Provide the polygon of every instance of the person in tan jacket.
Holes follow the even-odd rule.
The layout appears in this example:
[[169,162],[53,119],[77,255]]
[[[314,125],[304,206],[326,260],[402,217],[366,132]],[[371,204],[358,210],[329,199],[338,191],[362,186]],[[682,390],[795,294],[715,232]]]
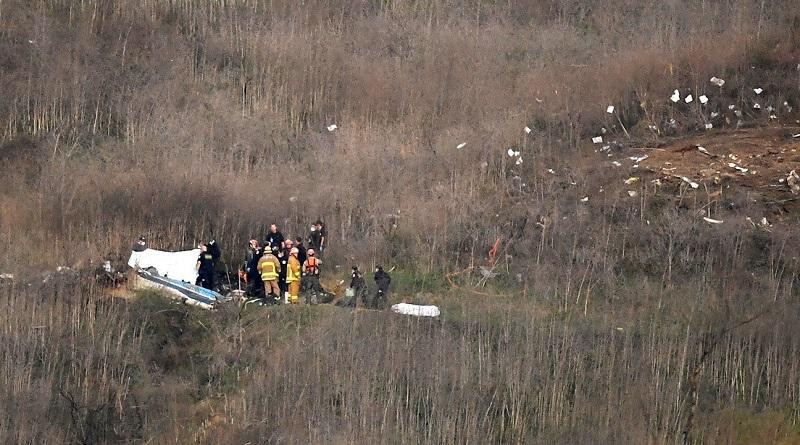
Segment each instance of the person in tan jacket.
[[280,274],[281,268],[280,262],[278,260],[269,249],[265,249],[265,253],[259,260],[257,268],[265,287],[265,292],[267,295],[272,294],[274,299],[280,298],[280,288],[278,283],[278,279]]
[[289,302],[296,305],[299,301],[299,295],[301,280],[301,266],[298,258],[299,250],[296,248],[291,248],[286,274],[286,281],[288,286],[289,296]]

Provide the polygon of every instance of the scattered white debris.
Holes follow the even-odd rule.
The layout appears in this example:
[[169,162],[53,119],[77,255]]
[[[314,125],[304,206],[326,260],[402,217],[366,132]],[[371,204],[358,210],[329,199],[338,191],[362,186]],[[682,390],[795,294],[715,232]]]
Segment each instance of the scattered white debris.
[[585,203],[589,201],[589,197],[587,196],[583,198],[582,197],[581,202],[583,202]]
[[459,149],[461,149],[467,145],[466,142],[461,142],[463,143],[458,144],[456,148]]
[[653,131],[657,131],[658,129],[658,127],[654,125],[648,125],[648,128]]
[[761,88],[754,88],[753,90],[756,95],[760,95],[763,91],[763,89]]
[[710,114],[711,118],[715,118],[718,117],[720,113],[715,111],[716,112],[711,112]]
[[612,105],[609,105],[606,110],[607,113],[612,114],[614,113],[615,109],[616,108]]
[[507,151],[508,156],[511,157],[516,157],[520,156],[521,152],[520,151],[516,151],[511,148],[510,147]]
[[638,194],[638,192],[633,190],[628,190],[627,193],[629,196],[630,197],[636,197]]
[[680,177],[680,179],[681,179],[688,184],[691,188],[695,189],[699,188],[699,184],[684,176]]
[[422,317],[436,317],[440,315],[440,309],[436,306],[430,305],[426,306],[403,303],[399,303],[391,306],[391,311],[398,314]]
[[290,203],[291,201],[292,203],[297,201],[297,197],[295,196],[291,196],[289,199]]
[[650,182],[652,183],[656,186],[660,186],[662,185],[662,181],[659,179],[655,179]]
[[705,95],[701,95],[699,98],[700,103],[702,104],[706,104],[708,101],[709,100],[707,96]]
[[339,127],[335,124],[330,124],[332,125],[327,126],[327,130],[330,132],[331,132],[337,129]]
[[548,171],[547,172],[551,174],[555,174],[555,171],[551,168],[546,170]]
[[767,227],[771,227],[771,222],[770,224],[766,217],[762,217],[760,224],[761,226],[767,228]]
[[721,87],[725,84],[725,80],[716,77],[712,77],[710,80],[711,83],[719,87]]
[[674,90],[673,94],[670,98],[673,103],[676,103],[680,101],[680,94],[679,90]]
[[778,116],[773,114],[769,116],[769,119],[774,120],[775,120],[779,117]]
[[616,167],[620,167],[622,164],[620,162],[616,161],[612,161],[612,165],[614,165]]
[[690,93],[689,96],[688,94],[684,100],[686,104],[687,103],[688,104],[693,102],[693,97]]
[[538,103],[542,103],[543,101],[543,100],[537,97],[536,99],[535,97],[536,102]]
[[753,221],[748,215],[746,218],[745,218],[747,222],[749,222],[755,229],[756,225]]
[[4,273],[0,274],[0,280],[9,280],[13,281],[15,277],[13,274],[7,273]]
[[714,219],[707,217],[703,217],[703,220],[711,224],[721,224],[724,222],[721,220]]
[[635,164],[638,164],[645,160],[649,158],[649,155],[642,155],[644,156],[636,157],[635,156],[628,158],[633,161],[634,161]]
[[597,137],[593,137],[592,140],[593,143],[598,144],[603,142],[603,140],[602,136],[595,136]]
[[761,107],[762,106],[758,103],[754,103],[753,108],[756,109],[760,109]]
[[527,126],[524,129],[525,133],[529,134],[530,133],[532,132],[532,129]]
[[736,108],[736,106],[732,104],[728,106],[728,109],[731,110],[735,110]]
[[515,163],[517,165],[521,165],[523,162],[522,158],[521,157],[517,159]]
[[713,129],[713,124],[711,123],[706,123],[704,127],[708,130],[709,129]]

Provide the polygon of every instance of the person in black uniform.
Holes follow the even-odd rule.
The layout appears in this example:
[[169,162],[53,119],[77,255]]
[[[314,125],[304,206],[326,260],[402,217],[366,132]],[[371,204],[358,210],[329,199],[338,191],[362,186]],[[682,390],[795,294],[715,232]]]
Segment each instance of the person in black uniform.
[[385,271],[381,265],[377,266],[373,277],[377,287],[377,292],[372,303],[373,308],[378,309],[383,309],[385,306],[391,280],[390,275]]
[[284,240],[285,241],[284,235],[279,231],[276,224],[271,224],[270,231],[267,235],[265,239],[265,247],[275,249],[273,248],[283,249],[285,246]]
[[214,263],[212,254],[208,253],[208,244],[201,244],[200,246],[201,252],[198,258],[196,266],[198,273],[198,277],[195,284],[203,287],[207,289],[213,290],[215,284],[214,281]]
[[304,264],[307,258],[307,250],[303,242],[302,237],[297,237],[295,242],[294,247],[298,249],[298,260],[302,266]]
[[273,247],[273,254],[277,257],[281,267],[279,274],[278,282],[281,293],[279,297],[284,298],[288,290],[287,280],[286,282],[287,275],[289,255],[289,250]]
[[264,286],[258,268],[258,262],[263,254],[263,250],[256,239],[251,239],[249,243],[248,254],[247,261],[245,265],[245,270],[247,274],[247,294],[260,299],[264,294]]

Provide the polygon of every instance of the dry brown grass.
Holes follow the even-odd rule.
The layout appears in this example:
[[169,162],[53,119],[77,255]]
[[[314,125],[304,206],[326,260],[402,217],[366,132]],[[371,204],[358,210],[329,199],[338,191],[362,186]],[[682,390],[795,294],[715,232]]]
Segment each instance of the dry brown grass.
[[[729,221],[723,227],[700,225],[696,213],[708,198],[684,187],[643,185],[633,200],[621,185],[625,172],[608,169],[585,144],[604,127],[625,144],[658,143],[666,135],[696,131],[703,121],[699,108],[668,103],[675,87],[714,97],[715,105],[751,103],[754,84],[764,86],[763,106],[800,105],[798,11],[792,1],[476,1],[161,1],[0,0],[0,162],[4,167],[0,203],[0,269],[26,278],[59,265],[88,265],[103,258],[124,259],[131,240],[143,233],[158,247],[179,250],[213,234],[225,249],[225,261],[233,266],[243,257],[237,246],[275,221],[291,236],[305,231],[308,221],[325,218],[332,236],[331,264],[395,264],[399,297],[432,299],[446,310],[442,321],[409,320],[380,313],[345,313],[326,308],[202,314],[143,299],[110,302],[94,285],[0,286],[0,300],[8,309],[0,325],[3,330],[0,441],[24,443],[98,442],[465,443],[710,443],[746,437],[798,440],[797,237],[791,224],[764,231],[745,224],[742,216],[787,209],[753,203],[746,189],[731,189],[713,208]],[[475,269],[497,237],[503,238],[497,277],[485,286]],[[523,150],[524,164],[516,167],[504,153],[509,146]],[[761,411],[747,431],[735,428],[738,417]],[[632,139],[604,109],[613,102]],[[747,125],[763,125],[766,115],[748,111]],[[714,74],[728,80],[723,92],[706,82]],[[450,291],[444,273],[465,270],[453,279],[459,290]],[[797,114],[781,111],[781,120],[796,120]]]

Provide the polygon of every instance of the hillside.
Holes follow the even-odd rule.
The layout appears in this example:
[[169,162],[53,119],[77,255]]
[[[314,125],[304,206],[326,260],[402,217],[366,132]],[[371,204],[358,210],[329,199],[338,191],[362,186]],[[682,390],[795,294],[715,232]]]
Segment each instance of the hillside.
[[[0,0],[0,241],[0,300],[7,309],[0,325],[6,340],[0,344],[0,443],[800,443],[800,290],[797,224],[800,192],[800,106],[800,12],[793,1],[600,0],[596,1],[368,0],[146,0]],[[331,238],[323,269],[325,285],[341,294],[354,263],[367,270],[380,263],[392,271],[391,301],[437,304],[443,315],[432,320],[324,305],[264,307],[233,302],[209,312],[176,304],[160,295],[96,280],[95,271],[104,260],[123,270],[133,241],[143,234],[154,248],[180,251],[214,237],[233,281],[252,237],[262,239],[273,222],[289,236],[306,236],[310,222],[324,219]]]

